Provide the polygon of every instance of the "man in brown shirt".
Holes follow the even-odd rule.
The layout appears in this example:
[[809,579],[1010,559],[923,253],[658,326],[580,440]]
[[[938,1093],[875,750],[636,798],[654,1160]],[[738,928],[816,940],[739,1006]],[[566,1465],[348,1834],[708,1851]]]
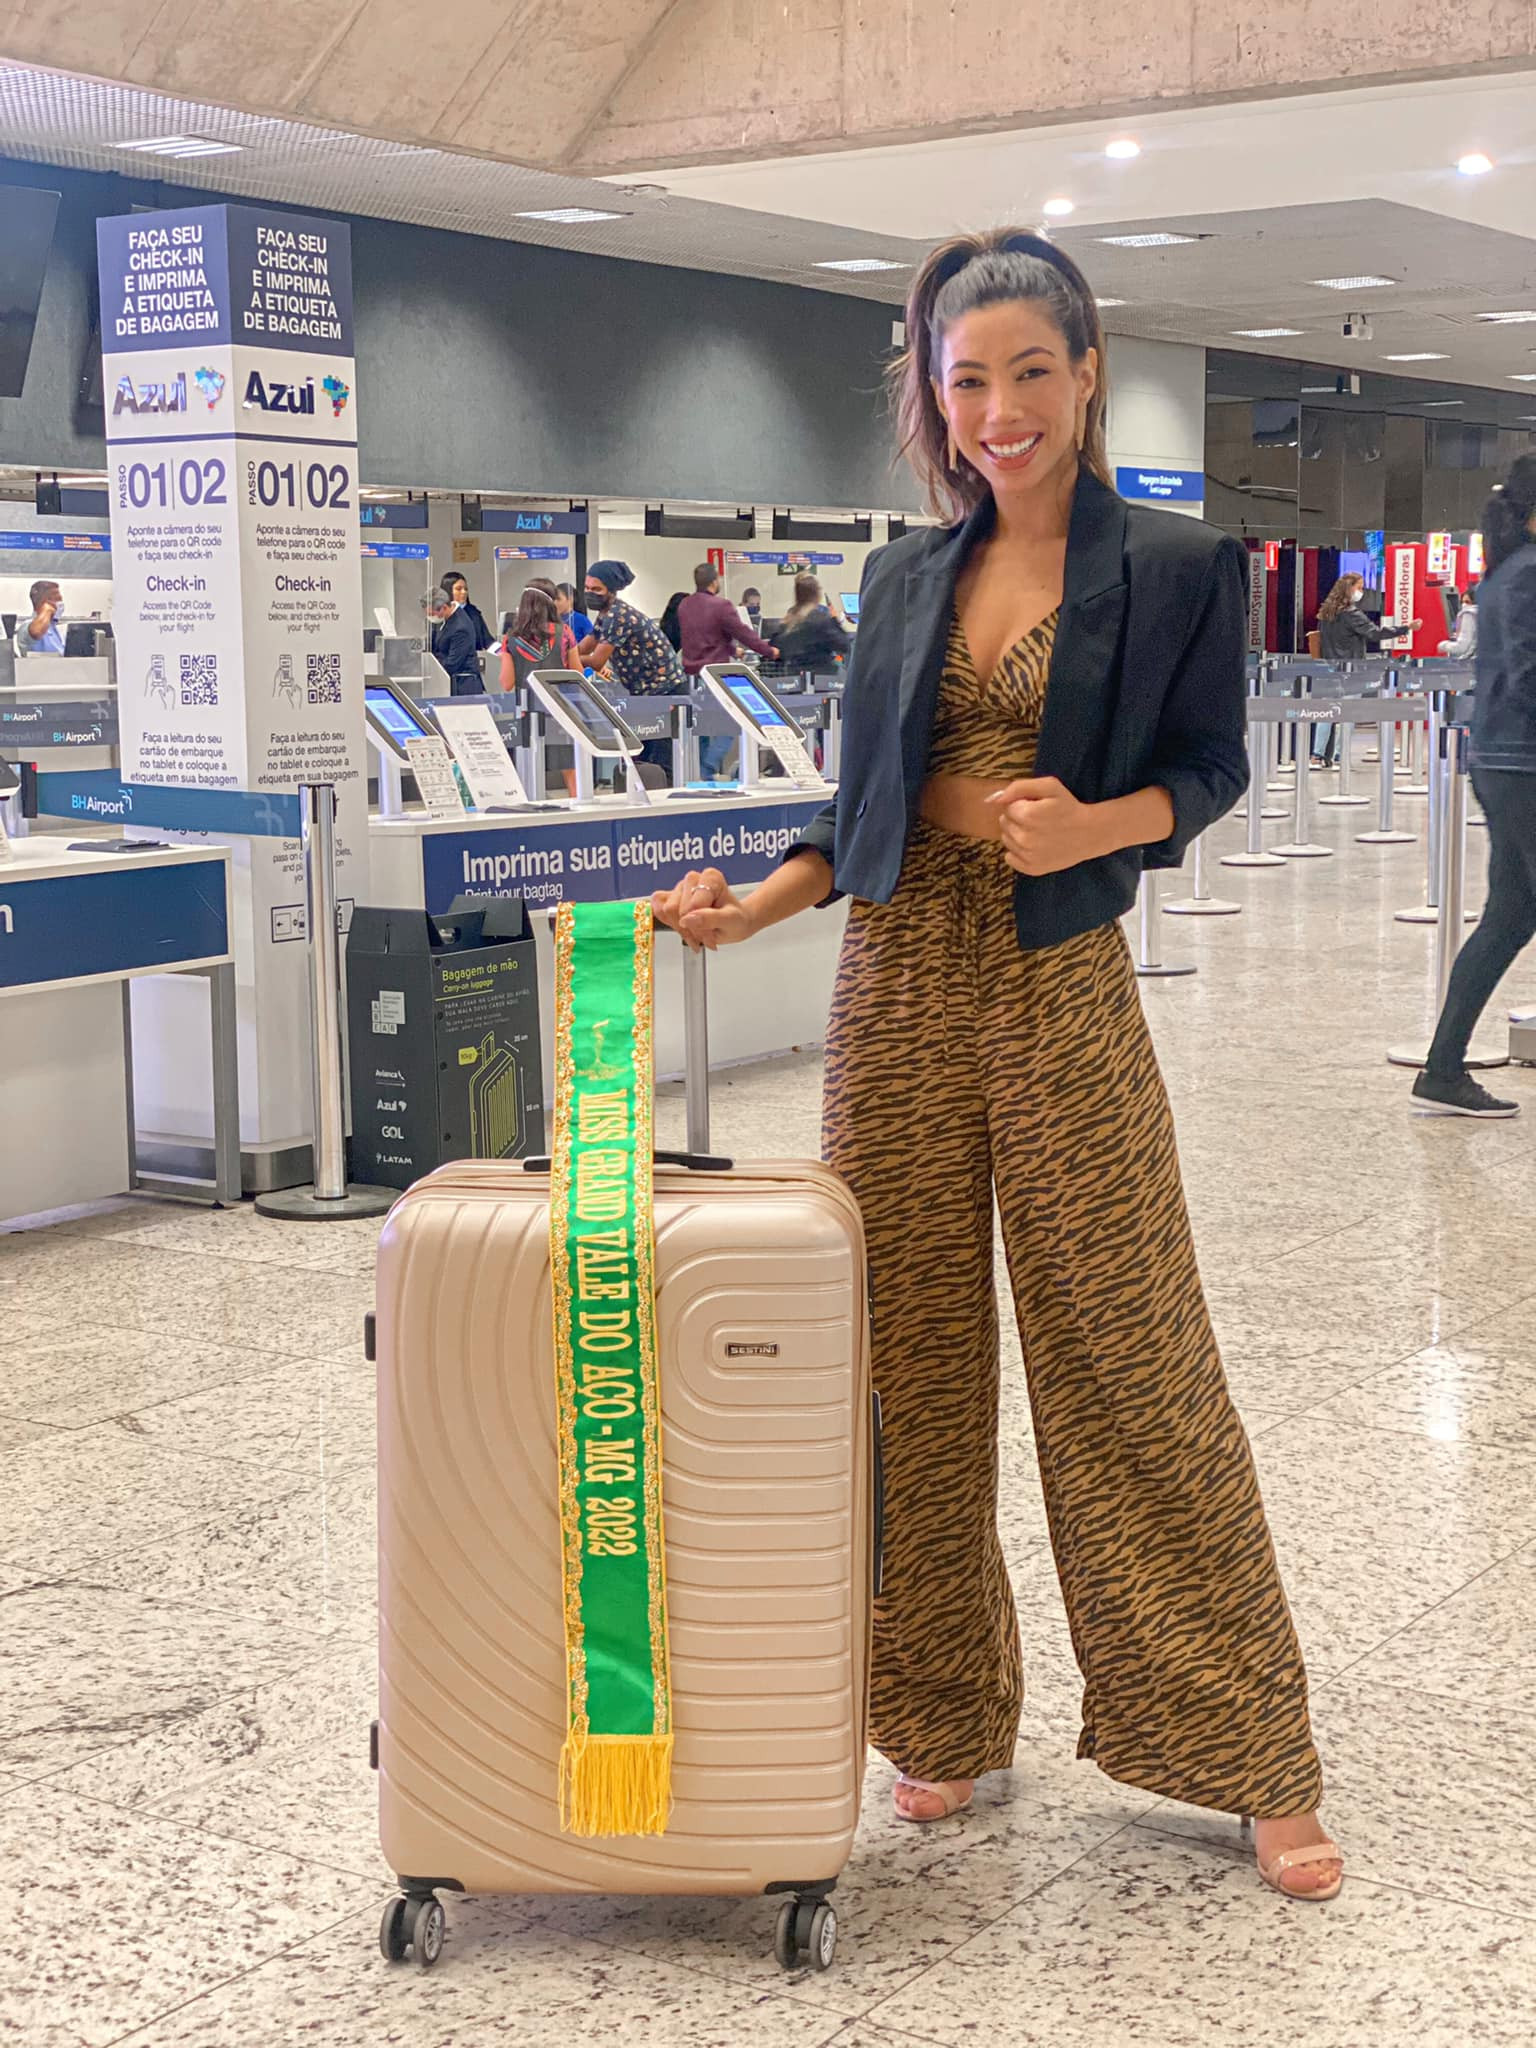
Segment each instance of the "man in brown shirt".
[[703,563],[694,569],[695,592],[684,600],[678,610],[682,664],[687,675],[694,678],[706,664],[733,662],[738,646],[749,648],[765,659],[777,659],[778,650],[748,627],[737,608],[721,594],[721,574],[711,563]]

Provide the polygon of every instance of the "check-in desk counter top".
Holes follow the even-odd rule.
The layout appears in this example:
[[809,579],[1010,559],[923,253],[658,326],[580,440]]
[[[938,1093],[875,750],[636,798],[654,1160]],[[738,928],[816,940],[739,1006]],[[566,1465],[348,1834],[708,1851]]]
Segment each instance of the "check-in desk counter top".
[[[785,783],[782,793],[664,798],[643,807],[605,801],[528,814],[489,814],[439,822],[418,812],[370,822],[371,900],[380,905],[445,912],[458,895],[521,895],[533,913],[539,956],[547,1101],[553,1036],[553,913],[561,901],[643,898],[682,879],[689,870],[717,867],[745,894],[778,866],[783,852],[832,794],[797,791]],[[715,1066],[765,1057],[823,1041],[846,907],[813,910],[711,957],[710,1051]],[[662,937],[657,954],[656,1063],[660,1075],[680,1074],[683,1064],[681,943]]]
[[208,981],[217,1185],[177,1190],[224,1199],[239,1197],[239,1148],[229,854],[223,847],[173,847],[131,855],[72,850],[53,837],[17,841],[0,868],[0,1048],[0,1216],[7,1218],[109,1197],[143,1184],[137,1170],[132,1091],[132,982],[169,973]]
[[36,761],[42,769],[55,770],[63,766],[66,755],[77,770],[112,769],[119,763],[117,689],[106,657],[30,657],[14,662],[12,682],[0,676],[0,757],[12,761]]

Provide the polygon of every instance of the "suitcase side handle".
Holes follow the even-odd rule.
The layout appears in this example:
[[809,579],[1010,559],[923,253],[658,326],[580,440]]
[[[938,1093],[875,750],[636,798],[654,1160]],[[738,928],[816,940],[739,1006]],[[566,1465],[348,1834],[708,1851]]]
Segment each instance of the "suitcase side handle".
[[[734,1161],[730,1158],[690,1151],[656,1150],[652,1154],[654,1164],[676,1166],[698,1172],[725,1172],[733,1169]],[[525,1158],[522,1163],[525,1172],[548,1173],[552,1160],[546,1155]]]

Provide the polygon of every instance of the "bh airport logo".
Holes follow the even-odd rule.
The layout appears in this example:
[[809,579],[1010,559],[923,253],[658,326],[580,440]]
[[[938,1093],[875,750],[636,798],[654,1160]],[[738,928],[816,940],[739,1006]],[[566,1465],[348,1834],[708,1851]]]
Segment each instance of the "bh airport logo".
[[[126,413],[135,416],[185,414],[191,409],[187,372],[179,370],[174,377],[138,380],[126,373],[118,378],[114,393],[112,410],[114,418]],[[227,388],[223,373],[203,365],[191,373],[192,387],[211,413]]]
[[[311,375],[299,383],[263,377],[261,371],[252,369],[247,380],[243,402],[245,409],[258,409],[264,412],[313,417],[317,412],[315,379]],[[332,373],[320,379],[320,389],[331,405],[334,418],[340,418],[350,398],[350,385]]]

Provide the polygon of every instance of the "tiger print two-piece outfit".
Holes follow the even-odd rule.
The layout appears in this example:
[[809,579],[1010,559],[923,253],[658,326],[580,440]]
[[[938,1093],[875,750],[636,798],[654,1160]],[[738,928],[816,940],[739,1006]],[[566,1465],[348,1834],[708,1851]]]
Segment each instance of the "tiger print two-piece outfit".
[[[931,1781],[974,1777],[1012,1764],[1023,1694],[1017,1613],[997,1527],[999,1363],[993,1244],[995,1194],[1020,1330],[1050,1533],[1085,1691],[1080,1749],[1115,1779],[1199,1805],[1270,1817],[1313,1810],[1321,1797],[1303,1664],[1275,1562],[1247,1439],[1228,1393],[1197,1270],[1168,1103],[1118,922],[1037,951],[1020,948],[1013,908],[1015,876],[998,844],[951,834],[923,820],[915,827],[891,904],[852,903],[827,1048],[825,1152],[855,1190],[868,1228],[876,1376],[884,1412],[886,1521],[883,1593],[876,1607],[871,1740],[902,1772]],[[1006,780],[1031,773],[1055,630],[1055,614],[1009,650],[984,684],[953,625],[933,735],[929,769]]]

